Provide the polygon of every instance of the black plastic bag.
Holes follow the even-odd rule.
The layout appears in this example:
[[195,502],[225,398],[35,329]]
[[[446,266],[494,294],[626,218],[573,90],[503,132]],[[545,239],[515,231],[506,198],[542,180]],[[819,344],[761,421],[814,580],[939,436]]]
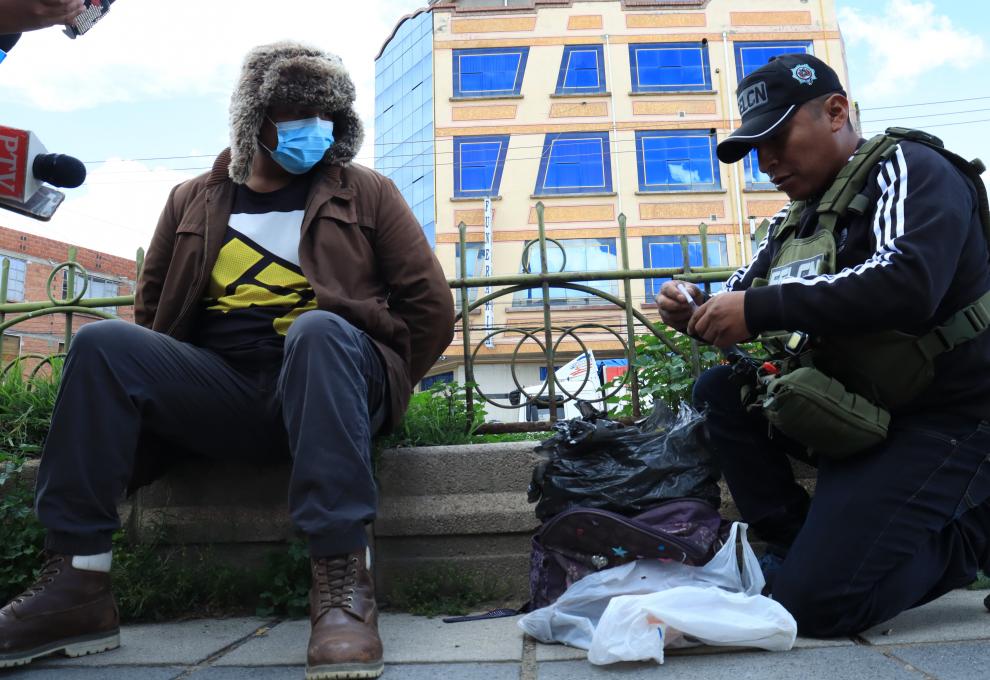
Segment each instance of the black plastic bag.
[[574,506],[598,508],[628,515],[639,513],[669,499],[691,497],[707,501],[717,509],[720,503],[717,468],[708,449],[704,432],[704,417],[684,402],[677,414],[658,401],[651,416],[637,426],[626,426],[616,422],[591,416],[555,423],[555,435],[538,445],[534,451],[543,458],[535,467],[528,495],[529,502],[537,502],[536,514],[539,519],[545,520]]

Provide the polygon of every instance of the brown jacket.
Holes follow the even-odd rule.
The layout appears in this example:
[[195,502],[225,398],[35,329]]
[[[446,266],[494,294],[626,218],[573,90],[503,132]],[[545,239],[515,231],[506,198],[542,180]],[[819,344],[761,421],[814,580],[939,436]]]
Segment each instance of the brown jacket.
[[[299,255],[302,272],[314,289],[318,308],[338,314],[369,335],[376,343],[386,365],[389,382],[390,410],[387,427],[394,427],[403,417],[413,387],[448,346],[453,334],[454,311],[452,297],[443,272],[417,220],[392,181],[360,165],[319,166],[309,193],[301,229]],[[135,321],[144,326],[182,340],[189,338],[227,227],[236,186],[228,177],[229,150],[223,151],[216,160],[211,171],[175,187],[168,198],[144,262],[135,301]]]

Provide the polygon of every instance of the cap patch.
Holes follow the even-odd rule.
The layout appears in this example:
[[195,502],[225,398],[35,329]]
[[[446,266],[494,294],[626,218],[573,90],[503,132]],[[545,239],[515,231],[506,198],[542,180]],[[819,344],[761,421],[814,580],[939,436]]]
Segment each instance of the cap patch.
[[810,86],[816,79],[816,74],[813,68],[807,64],[799,64],[791,69],[791,73],[794,79],[798,81],[799,83]]
[[769,101],[766,84],[765,82],[757,82],[747,88],[738,94],[737,100],[741,116],[746,116],[749,111],[765,104]]

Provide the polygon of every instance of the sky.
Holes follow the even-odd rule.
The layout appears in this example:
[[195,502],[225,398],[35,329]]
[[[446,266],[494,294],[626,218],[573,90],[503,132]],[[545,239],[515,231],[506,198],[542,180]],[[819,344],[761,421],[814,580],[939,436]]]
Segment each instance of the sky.
[[[286,38],[310,42],[340,55],[356,83],[358,111],[366,125],[365,143],[356,161],[373,166],[374,57],[400,17],[426,4],[421,0],[365,0],[355,3],[303,0],[212,0],[194,3],[194,10],[176,11],[174,3],[120,0],[90,32],[72,41],[56,27],[26,34],[0,67],[0,125],[32,130],[51,152],[67,153],[85,161],[90,175],[82,188],[65,190],[67,198],[50,222],[40,222],[0,210],[0,225],[130,258],[149,241],[171,186],[207,170],[214,155],[227,145],[228,103],[245,52],[255,45]],[[926,128],[963,156],[990,158],[990,3],[961,0],[835,0],[845,41],[850,93],[860,107],[864,133],[880,132],[888,125]]]

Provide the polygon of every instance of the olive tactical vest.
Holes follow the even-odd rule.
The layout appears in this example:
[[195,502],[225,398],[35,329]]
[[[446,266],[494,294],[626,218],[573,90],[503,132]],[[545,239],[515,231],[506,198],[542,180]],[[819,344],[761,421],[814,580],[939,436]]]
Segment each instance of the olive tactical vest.
[[[934,358],[977,336],[990,326],[990,296],[989,292],[949,317],[943,324],[920,336],[894,331],[887,331],[847,336],[826,336],[813,343],[813,350],[788,362],[790,370],[812,365],[843,384],[846,389],[888,409],[895,409],[917,397],[930,383],[934,375]],[[768,270],[768,279],[754,279],[752,286],[773,285],[788,278],[834,274],[836,270],[836,225],[848,214],[864,215],[870,206],[864,190],[871,171],[894,155],[898,142],[905,140],[921,143],[938,152],[969,178],[977,189],[979,217],[990,248],[990,215],[986,189],[980,177],[985,168],[979,159],[970,162],[946,149],[938,138],[921,131],[893,127],[862,145],[842,170],[823,196],[816,210],[818,229],[808,238],[797,238],[799,221],[806,206],[805,202],[794,202],[784,220],[768,236],[781,244]],[[773,356],[786,357],[784,342],[791,332],[767,332],[759,338]]]

